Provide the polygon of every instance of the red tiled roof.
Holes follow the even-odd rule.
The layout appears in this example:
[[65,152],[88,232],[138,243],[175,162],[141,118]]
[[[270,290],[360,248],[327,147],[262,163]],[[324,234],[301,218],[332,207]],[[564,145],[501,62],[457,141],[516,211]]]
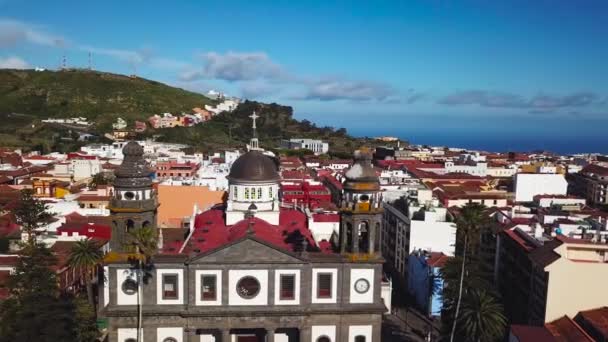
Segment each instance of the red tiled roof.
[[19,260],[19,256],[17,255],[0,255],[0,266],[15,266],[17,265]]
[[314,214],[313,215],[313,221],[316,222],[340,222],[340,215],[331,213],[332,214],[324,213],[316,213]]
[[518,338],[516,339],[521,342],[544,342],[557,341],[547,328],[543,326],[535,326],[515,325],[511,325],[511,334]]
[[596,331],[602,335],[604,339],[608,339],[608,307],[605,306],[600,308],[584,311],[579,312],[576,319],[582,318],[586,323],[593,327]]
[[285,171],[281,171],[281,176],[283,180],[295,180],[310,179],[311,177],[306,173],[301,171],[293,170],[283,170]]
[[593,164],[591,164],[586,166],[579,172],[583,174],[591,173],[602,176],[608,176],[608,168],[599,165]]
[[85,236],[101,240],[110,240],[111,236],[111,227],[107,225],[104,225],[92,223],[68,223],[66,222],[56,230],[58,235],[65,233],[69,236],[76,234],[81,236]]
[[36,155],[31,155],[33,156],[29,156],[21,157],[25,160],[47,160],[51,161],[56,160],[56,159],[52,157]]
[[541,246],[532,251],[529,256],[532,261],[543,268],[549,265],[557,260],[561,257],[558,253],[553,250],[562,244],[558,237],[550,241],[546,242]]
[[526,252],[530,252],[536,249],[538,246],[533,244],[531,241],[522,235],[526,234],[526,233],[518,229],[513,230],[511,229],[507,229],[500,232],[503,234],[507,236],[522,247]]
[[[307,241],[310,246],[316,246],[311,233],[307,227],[307,220],[305,214],[296,210],[282,209],[279,218],[279,225],[275,226],[261,219],[255,217],[242,220],[231,226],[225,225],[224,212],[219,209],[211,209],[196,216],[194,224],[195,228],[183,249],[183,253],[190,254],[198,254],[211,251],[245,237],[249,234],[276,247],[290,251],[295,251],[297,247],[294,240],[297,230]],[[168,241],[164,239],[162,253],[171,254],[170,249],[176,253],[181,247],[181,241]]]
[[588,341],[595,342],[578,324],[568,317],[564,315],[564,317],[549,323],[545,324],[545,326],[554,337],[559,341],[563,341],[580,342]]
[[432,267],[443,267],[445,264],[450,258],[450,257],[446,255],[441,252],[432,252],[431,251],[430,256],[427,260],[427,265],[428,265]]
[[77,201],[110,201],[110,196],[89,195],[82,195],[77,198]]

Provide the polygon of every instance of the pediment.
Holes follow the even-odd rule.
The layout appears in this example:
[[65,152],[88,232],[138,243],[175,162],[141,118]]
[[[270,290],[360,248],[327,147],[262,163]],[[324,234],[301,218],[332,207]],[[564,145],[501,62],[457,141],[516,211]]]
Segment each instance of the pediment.
[[305,261],[293,253],[275,247],[270,244],[252,237],[248,237],[239,240],[215,250],[193,257],[189,263],[192,264],[233,264],[231,263],[248,264],[279,263],[301,263]]

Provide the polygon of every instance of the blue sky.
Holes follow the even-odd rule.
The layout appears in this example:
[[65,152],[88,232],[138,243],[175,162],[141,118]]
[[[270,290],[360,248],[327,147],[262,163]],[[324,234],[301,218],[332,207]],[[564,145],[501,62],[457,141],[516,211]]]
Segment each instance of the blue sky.
[[106,1],[86,4],[81,1],[54,1],[0,0],[0,67],[57,67],[65,53],[69,66],[87,66],[87,53],[92,52],[94,68],[102,70],[137,75],[197,91],[217,89],[234,95],[293,106],[297,117],[312,119],[320,123],[346,127],[359,134],[391,132],[395,134],[418,136],[430,144],[434,135],[464,136],[472,134],[525,138],[562,136],[577,139],[584,135],[603,136],[608,117],[608,1],[558,1],[466,1],[438,0],[416,1],[189,1]]

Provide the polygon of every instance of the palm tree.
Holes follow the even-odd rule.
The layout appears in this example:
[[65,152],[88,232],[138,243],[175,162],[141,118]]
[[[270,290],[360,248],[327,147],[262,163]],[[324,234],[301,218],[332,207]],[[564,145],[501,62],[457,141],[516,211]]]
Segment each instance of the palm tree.
[[[144,283],[149,277],[148,271],[152,268],[152,257],[157,253],[158,243],[158,239],[156,233],[156,229],[147,226],[145,227],[137,228],[129,232],[127,235],[126,249],[134,252],[135,256],[132,260],[137,271],[137,283],[141,290],[143,281]],[[141,341],[141,328],[143,319],[142,296],[142,291],[138,290],[138,315],[137,338],[137,342]]]
[[488,217],[485,211],[485,206],[475,203],[471,203],[462,208],[462,210],[456,219],[457,231],[457,243],[461,243],[462,249],[460,275],[457,300],[450,337],[450,342],[453,342],[457,324],[462,298],[463,287],[465,272],[465,266],[467,263],[467,253],[470,246],[479,243],[479,238],[482,227],[486,226],[489,221]]
[[87,294],[90,305],[95,309],[95,301],[93,291],[93,284],[95,277],[94,277],[97,266],[102,263],[103,254],[98,243],[91,239],[84,239],[76,242],[72,247],[67,264],[80,272],[80,278],[85,280],[87,289]]
[[470,341],[497,341],[503,338],[504,332],[507,324],[507,320],[503,313],[503,307],[488,291],[476,289],[468,292],[464,299],[462,306],[462,314],[459,320],[460,324],[459,335],[464,336]]

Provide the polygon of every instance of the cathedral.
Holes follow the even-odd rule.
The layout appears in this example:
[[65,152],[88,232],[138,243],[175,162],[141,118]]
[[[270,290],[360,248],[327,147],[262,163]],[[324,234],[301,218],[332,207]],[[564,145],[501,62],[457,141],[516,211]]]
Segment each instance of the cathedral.
[[124,147],[125,160],[116,171],[115,189],[110,207],[113,222],[111,248],[117,256],[124,252],[125,239],[131,230],[146,226],[158,232],[158,253],[153,258],[153,267],[142,271],[124,258],[112,258],[106,262],[100,295],[100,313],[108,319],[109,342],[252,342],[256,341],[305,342],[359,342],[380,341],[382,315],[386,309],[381,297],[382,259],[379,252],[381,211],[379,185],[366,150],[357,154],[352,168],[347,172],[341,208],[342,221],[337,244],[317,243],[308,228],[306,214],[296,208],[281,205],[278,169],[276,163],[259,149],[255,134],[248,150],[233,163],[229,176],[229,193],[225,203],[198,214],[193,218],[189,230],[156,228],[156,212],[158,205],[143,156],[143,149],[134,141]]

